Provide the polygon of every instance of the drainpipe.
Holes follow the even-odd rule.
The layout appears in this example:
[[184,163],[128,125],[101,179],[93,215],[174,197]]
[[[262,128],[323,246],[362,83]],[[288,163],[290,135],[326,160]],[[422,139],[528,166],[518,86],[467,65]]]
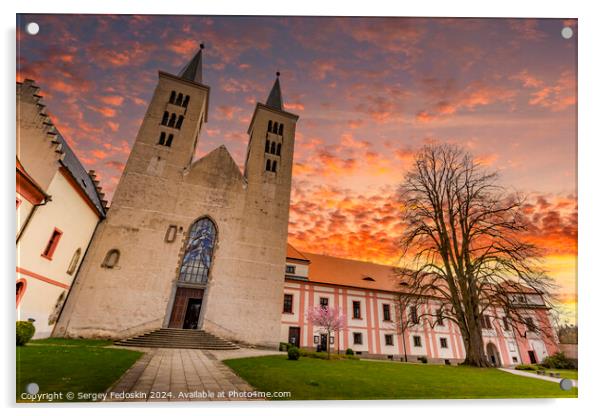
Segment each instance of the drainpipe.
[[27,217],[27,218],[20,231],[16,238],[16,243],[17,245],[21,237],[24,233],[32,218],[37,210],[38,207],[46,205],[47,203],[52,201],[52,196],[48,195],[43,201],[43,202],[36,204],[34,204],[32,210]]

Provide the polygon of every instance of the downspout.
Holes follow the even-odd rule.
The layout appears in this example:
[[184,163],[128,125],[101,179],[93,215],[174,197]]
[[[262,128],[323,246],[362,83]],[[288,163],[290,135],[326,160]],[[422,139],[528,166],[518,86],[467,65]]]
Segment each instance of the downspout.
[[52,201],[52,196],[48,195],[44,200],[43,202],[36,204],[34,204],[32,210],[27,217],[16,238],[16,243],[17,245],[21,237],[24,233],[26,229],[29,224],[31,219],[34,215],[37,210],[38,207],[46,205],[47,203]]

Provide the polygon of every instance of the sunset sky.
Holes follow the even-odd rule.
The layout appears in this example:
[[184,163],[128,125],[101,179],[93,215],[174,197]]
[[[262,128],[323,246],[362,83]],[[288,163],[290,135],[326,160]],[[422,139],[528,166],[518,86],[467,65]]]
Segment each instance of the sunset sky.
[[[399,257],[394,240],[402,231],[395,191],[411,164],[414,152],[426,143],[460,143],[490,169],[499,171],[502,183],[529,196],[527,211],[533,224],[529,237],[545,250],[545,265],[559,284],[566,319],[576,320],[577,190],[576,180],[577,150],[577,26],[574,20],[363,18],[328,18],[250,17],[21,15],[17,29],[18,79],[33,78],[40,87],[52,119],[87,169],[95,169],[110,200],[157,81],[157,70],[178,73],[204,41],[204,83],[211,87],[209,120],[199,138],[198,158],[223,143],[242,168],[248,137],[246,132],[256,101],[264,102],[274,81],[276,71],[280,71],[285,110],[301,115],[297,127],[289,241],[299,250],[391,264]],[[29,20],[40,24],[40,34],[31,37],[23,30]],[[559,34],[564,26],[571,26],[575,34],[569,41]]]

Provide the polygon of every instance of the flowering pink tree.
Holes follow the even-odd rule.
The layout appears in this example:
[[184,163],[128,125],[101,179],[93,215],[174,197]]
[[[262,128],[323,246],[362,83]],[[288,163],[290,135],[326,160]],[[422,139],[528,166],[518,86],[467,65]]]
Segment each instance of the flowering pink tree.
[[341,330],[345,328],[346,322],[346,318],[344,314],[340,313],[339,309],[319,306],[310,308],[307,314],[307,318],[312,324],[321,328],[321,330],[327,333],[327,347],[328,359],[330,359],[330,337],[333,332],[337,333]]

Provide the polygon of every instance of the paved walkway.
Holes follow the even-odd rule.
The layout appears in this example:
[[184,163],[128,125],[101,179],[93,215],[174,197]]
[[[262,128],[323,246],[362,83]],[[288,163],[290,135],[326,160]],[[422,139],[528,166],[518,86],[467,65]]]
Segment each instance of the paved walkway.
[[[534,378],[538,379],[552,382],[559,383],[564,378],[557,378],[548,376],[540,375],[526,371],[512,369],[506,368],[498,368],[501,370],[509,373],[526,377]],[[574,388],[579,386],[577,380],[572,380]]]
[[225,351],[182,349],[145,349],[141,348],[136,350],[144,351],[145,355],[134,364],[108,393],[106,401],[179,401],[228,400],[254,400],[248,394],[254,391],[252,387],[230,370],[221,360],[232,358],[279,354],[279,352],[268,350],[243,349]]

